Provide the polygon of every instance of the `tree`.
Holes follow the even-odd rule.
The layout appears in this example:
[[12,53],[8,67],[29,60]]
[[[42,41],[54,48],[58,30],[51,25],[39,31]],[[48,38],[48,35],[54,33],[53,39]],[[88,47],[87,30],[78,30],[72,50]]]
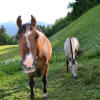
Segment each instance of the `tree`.
[[16,43],[11,36],[6,33],[6,30],[4,26],[1,26],[0,29],[0,45],[15,44]]
[[69,8],[71,8],[72,6],[73,9],[71,13],[71,17],[73,21],[74,20],[81,16],[81,15],[87,11],[91,8],[99,4],[100,4],[100,0],[76,0],[76,2],[74,3],[70,3],[68,7]]
[[2,25],[0,29],[0,36],[4,34],[6,34],[6,30],[4,26]]
[[6,30],[4,26],[2,25],[0,28],[0,45],[6,44],[6,36],[5,38],[6,34]]

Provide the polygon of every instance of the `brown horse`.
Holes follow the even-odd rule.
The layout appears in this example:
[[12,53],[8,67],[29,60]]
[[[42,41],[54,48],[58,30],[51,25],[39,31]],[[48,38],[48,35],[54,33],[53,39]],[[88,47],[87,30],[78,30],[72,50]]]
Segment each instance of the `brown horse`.
[[52,48],[50,43],[46,36],[41,32],[39,28],[36,27],[36,19],[31,14],[31,24],[26,24],[22,25],[22,23],[21,16],[18,17],[16,22],[18,27],[19,27],[19,28],[18,32],[16,36],[18,37],[19,47],[20,54],[22,58],[21,64],[23,69],[25,73],[28,73],[30,79],[29,83],[31,92],[30,97],[31,100],[35,99],[34,98],[34,93],[33,89],[35,84],[34,79],[35,76],[41,76],[41,75],[43,76],[42,80],[43,86],[43,98],[46,98],[47,96],[47,90],[46,86],[47,82],[47,78],[46,80],[49,64],[49,60],[50,62],[52,52]]

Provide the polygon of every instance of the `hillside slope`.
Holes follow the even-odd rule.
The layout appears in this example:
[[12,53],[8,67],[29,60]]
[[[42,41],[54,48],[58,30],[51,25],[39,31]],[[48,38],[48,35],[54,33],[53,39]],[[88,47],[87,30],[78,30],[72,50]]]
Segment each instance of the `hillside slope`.
[[72,23],[72,24],[60,31],[50,38],[51,43],[52,41],[53,50],[56,51],[58,49],[63,49],[63,45],[67,37],[69,37],[74,36],[78,38],[80,42],[80,46],[82,50],[88,51],[92,51],[92,52],[96,50],[100,50],[100,5],[98,6],[93,8],[83,15],[78,19]]
[[[57,33],[53,36],[49,38],[52,44],[53,50],[52,58],[50,64],[50,68],[48,72],[48,86],[47,84],[48,90],[48,100],[100,100],[100,45],[100,5],[90,10],[75,21],[70,25]],[[29,100],[29,94],[30,90],[28,82],[29,82],[27,75],[23,73],[21,68],[20,65],[20,59],[17,45],[11,45],[7,46],[0,46],[0,100]],[[73,78],[71,73],[67,73],[66,71],[66,67],[64,53],[63,46],[65,41],[67,37],[71,37],[69,36],[74,36],[78,38],[80,42],[80,44],[81,50],[85,50],[84,54],[77,59],[78,63],[78,79],[76,80]],[[36,82],[35,87],[35,100],[41,100],[42,96],[42,91],[41,78],[38,78],[34,81]]]

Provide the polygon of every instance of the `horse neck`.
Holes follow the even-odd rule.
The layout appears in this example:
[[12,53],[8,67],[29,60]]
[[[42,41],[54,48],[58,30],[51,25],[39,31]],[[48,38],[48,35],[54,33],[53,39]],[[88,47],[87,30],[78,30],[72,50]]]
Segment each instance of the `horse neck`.
[[72,39],[74,38],[70,37],[70,47],[72,60],[75,60],[75,53],[73,49],[75,49],[73,47],[73,43]]

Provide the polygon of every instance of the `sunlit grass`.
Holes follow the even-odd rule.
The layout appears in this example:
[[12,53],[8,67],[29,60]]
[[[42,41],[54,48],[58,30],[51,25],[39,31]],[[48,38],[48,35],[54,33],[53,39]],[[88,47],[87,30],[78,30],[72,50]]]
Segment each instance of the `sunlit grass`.
[[[5,46],[0,46],[0,54],[3,54],[8,53],[8,50],[6,50],[12,47],[12,45],[7,45]],[[13,47],[17,47],[17,45],[13,45]],[[13,50],[13,49],[12,48],[12,50]]]
[[7,45],[5,46],[0,46],[0,62],[4,60],[9,60],[10,59],[17,58],[18,57],[19,59],[19,54],[18,45]]

